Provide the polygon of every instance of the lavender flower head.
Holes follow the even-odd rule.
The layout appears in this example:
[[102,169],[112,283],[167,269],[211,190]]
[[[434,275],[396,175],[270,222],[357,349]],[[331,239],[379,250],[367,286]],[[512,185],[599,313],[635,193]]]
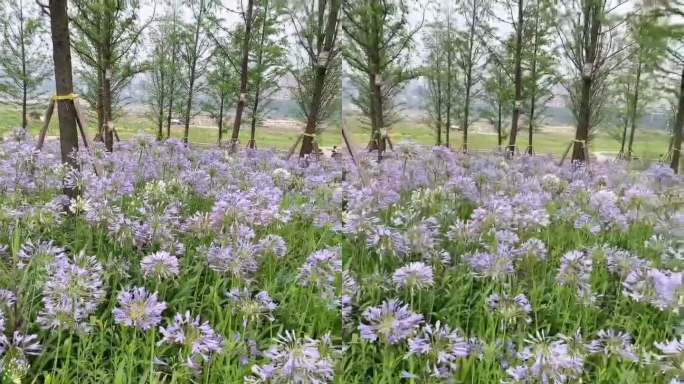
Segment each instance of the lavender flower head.
[[281,236],[275,235],[268,235],[260,240],[257,244],[256,248],[258,253],[262,256],[272,255],[277,258],[281,258],[285,256],[287,252],[287,244]]
[[579,297],[584,301],[589,303],[593,302],[593,297],[591,289],[591,281],[590,281],[593,263],[591,255],[587,252],[579,251],[569,251],[561,259],[559,270],[556,279],[559,285],[576,289]]
[[3,380],[13,383],[22,383],[27,375],[29,370],[30,365],[28,359],[29,356],[39,356],[42,352],[42,346],[39,344],[37,335],[25,335],[15,331],[10,339],[4,335],[0,335],[0,355],[3,359],[0,359],[0,374]]
[[365,310],[362,315],[364,321],[359,326],[361,337],[365,340],[372,342],[380,340],[380,342],[392,345],[400,342],[411,336],[415,331],[423,322],[423,315],[412,312],[409,307],[398,300],[391,299],[384,302],[379,307],[371,307]]
[[82,252],[69,261],[65,258],[55,261],[49,268],[49,278],[42,288],[44,309],[38,315],[37,321],[45,329],[68,329],[87,332],[90,328],[85,322],[89,315],[93,313],[104,298],[105,292],[103,285],[103,272],[101,264],[92,256],[87,256]]
[[222,337],[216,333],[207,322],[200,322],[199,316],[194,319],[188,310],[184,315],[176,314],[173,321],[169,321],[168,327],[160,327],[159,329],[163,336],[159,344],[178,345],[182,346],[189,354],[187,357],[187,365],[194,370],[199,368],[198,360],[209,361],[213,353],[222,353],[224,346],[224,341]]
[[456,362],[460,359],[468,357],[470,349],[469,344],[459,330],[453,330],[447,325],[442,325],[438,320],[435,325],[427,324],[420,330],[419,334],[414,337],[408,339],[409,351],[406,356],[416,355],[425,357],[427,360],[426,368],[429,375],[442,379],[447,379],[453,375],[457,370]]
[[542,333],[531,337],[525,340],[526,346],[523,351],[518,354],[518,358],[523,361],[523,365],[515,366],[508,368],[506,372],[512,380],[511,383],[547,383],[562,384],[571,382],[580,377],[583,371],[583,367],[584,361],[582,357],[570,353],[567,344],[562,340],[553,340],[547,337]]
[[514,324],[520,321],[531,323],[530,313],[532,308],[526,296],[522,294],[518,294],[514,298],[505,293],[500,295],[495,293],[489,296],[487,303],[490,309],[499,316],[501,317],[505,324]]
[[262,318],[270,321],[274,321],[273,313],[277,308],[277,303],[273,301],[266,291],[261,291],[254,294],[247,288],[240,289],[238,288],[232,288],[226,295],[231,303],[242,314],[245,328],[248,323],[258,323]]
[[656,348],[661,352],[671,365],[666,366],[667,369],[676,369],[684,373],[684,336],[680,336],[680,339],[675,339],[661,343],[655,343]]
[[165,302],[158,301],[156,293],[149,294],[142,286],[134,289],[121,292],[118,298],[118,302],[120,307],[113,310],[113,314],[115,323],[130,327],[138,328],[142,330],[146,331],[158,325],[161,321],[161,315],[167,306]]
[[408,240],[398,231],[392,228],[380,225],[375,225],[372,228],[367,238],[367,247],[375,251],[380,257],[395,257],[404,258],[408,253]]
[[598,354],[609,357],[610,356],[616,356],[621,359],[635,362],[639,360],[639,357],[635,350],[631,336],[627,333],[619,332],[612,330],[600,330],[597,335],[597,338],[590,343],[589,350],[591,353]]
[[245,383],[251,384],[282,383],[321,384],[332,383],[334,379],[334,364],[335,350],[329,346],[325,339],[318,340],[307,337],[299,338],[293,331],[285,331],[285,333],[277,336],[275,343],[269,350],[265,352],[264,356],[270,359],[270,364],[252,366],[253,376],[245,377]]
[[398,288],[421,289],[430,287],[434,285],[433,272],[431,267],[422,262],[412,262],[405,266],[400,268],[395,271],[392,278],[393,282]]
[[144,276],[149,277],[154,277],[160,279],[164,279],[171,278],[179,274],[179,262],[177,258],[165,251],[160,251],[144,257],[141,261],[141,266]]
[[333,287],[338,277],[342,272],[342,261],[340,248],[330,248],[317,251],[311,254],[303,266],[299,269],[299,281],[302,286],[315,286],[321,288],[326,288]]

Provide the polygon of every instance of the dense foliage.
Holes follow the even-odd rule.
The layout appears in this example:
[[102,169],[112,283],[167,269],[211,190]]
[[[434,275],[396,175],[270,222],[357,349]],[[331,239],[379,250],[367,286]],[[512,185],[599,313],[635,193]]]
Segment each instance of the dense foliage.
[[[523,156],[508,160],[499,155],[465,155],[442,148],[426,149],[404,143],[380,164],[362,156],[358,169],[344,159],[322,159],[303,164],[274,152],[250,150],[230,155],[220,149],[192,149],[175,140],[159,143],[142,136],[107,153],[102,147],[78,154],[79,171],[59,166],[58,148],[51,142],[43,152],[35,152],[33,140],[19,132],[0,145],[0,365],[7,382],[91,383],[95,382],[234,383],[439,383],[677,383],[684,379],[683,309],[684,221],[682,181],[668,168],[656,165],[643,172],[633,172],[620,162],[592,163],[590,167],[556,166],[550,158]],[[62,180],[79,188],[81,197],[68,202],[61,193]]]

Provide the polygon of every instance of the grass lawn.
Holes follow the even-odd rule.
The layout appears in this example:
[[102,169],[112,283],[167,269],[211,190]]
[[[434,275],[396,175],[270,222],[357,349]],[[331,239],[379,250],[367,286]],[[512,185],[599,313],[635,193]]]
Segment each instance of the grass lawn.
[[[635,156],[648,161],[657,161],[667,149],[669,137],[665,132],[645,129],[637,130],[634,145]],[[539,154],[552,154],[560,156],[567,147],[574,134],[574,129],[570,126],[566,130],[556,129],[543,131],[535,134],[534,151]],[[410,141],[424,145],[432,145],[436,142],[433,132],[424,122],[403,121],[396,124],[390,132],[393,143],[397,144],[403,141]],[[258,147],[265,149],[272,148],[283,150],[290,148],[295,142],[299,133],[298,129],[267,126],[257,128],[256,138]],[[122,139],[130,138],[142,131],[151,135],[155,135],[155,125],[150,119],[137,115],[126,115],[117,120],[116,127]],[[599,152],[608,156],[615,155],[619,150],[620,143],[604,131],[596,133],[595,137],[590,144],[590,150],[595,153]],[[0,137],[5,135],[20,124],[20,114],[18,109],[0,105]],[[354,115],[345,119],[345,124],[357,149],[364,148],[369,138],[369,131],[363,128]],[[217,137],[217,128],[191,126],[189,137],[191,143],[202,145],[215,145]],[[496,135],[481,131],[469,133],[469,148],[473,150],[490,150],[496,147]],[[341,137],[338,131],[332,128],[321,135],[321,146],[329,147],[341,144]],[[459,149],[462,144],[462,131],[451,131],[451,146]],[[55,114],[49,128],[48,136],[58,136],[57,119]],[[527,132],[519,132],[519,150],[525,150],[527,142]],[[245,125],[241,131],[240,140],[245,145],[249,138],[249,127]],[[171,133],[172,137],[183,138],[183,126],[174,126]],[[30,123],[31,132],[37,135],[42,125],[38,120]],[[89,138],[93,137],[96,129],[93,118],[89,118]],[[229,138],[229,132],[224,134],[224,138]]]

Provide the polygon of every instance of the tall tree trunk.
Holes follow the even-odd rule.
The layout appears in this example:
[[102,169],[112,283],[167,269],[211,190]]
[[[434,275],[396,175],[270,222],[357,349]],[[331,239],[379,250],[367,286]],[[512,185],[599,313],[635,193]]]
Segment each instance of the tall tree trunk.
[[475,34],[475,29],[477,18],[476,0],[473,0],[472,7],[472,16],[470,28],[468,48],[468,59],[466,78],[464,114],[463,133],[463,140],[462,149],[466,152],[468,149],[468,137],[469,121],[470,103],[472,83],[472,72],[474,64],[473,61],[473,54]]
[[[250,139],[248,145],[249,149],[255,149],[256,147],[255,135],[256,131],[257,116],[261,92],[261,79],[259,76],[254,85],[255,90],[253,103],[252,104],[252,113],[251,120]],[[264,7],[262,11],[263,15],[262,25],[257,53],[257,57],[256,68],[261,68],[263,61],[263,51],[265,42],[266,30],[267,26],[266,23],[266,19],[268,16],[269,0],[263,0]]]
[[310,154],[313,150],[313,142],[321,106],[323,90],[325,83],[328,67],[332,59],[331,53],[334,47],[340,8],[343,0],[329,0],[330,7],[327,20],[323,47],[323,51],[327,53],[326,63],[322,63],[318,62],[314,76],[314,86],[305,128],[305,135],[303,136],[300,151],[300,157]]
[[627,158],[630,159],[632,158],[633,150],[633,143],[635,134],[638,110],[639,91],[641,74],[642,68],[641,56],[639,53],[635,83],[634,95],[633,97],[631,109],[631,114],[630,118],[631,122],[630,135],[628,145],[627,154]]
[[438,73],[437,86],[437,94],[438,92],[436,111],[437,115],[436,130],[436,146],[441,146],[442,120],[442,103],[443,105],[442,96],[441,84],[442,82],[441,77],[441,73]]
[[106,70],[103,85],[103,99],[104,129],[104,142],[107,151],[112,152],[113,150],[113,143],[114,139],[113,132],[113,122],[112,103],[113,105],[111,86],[111,71]]
[[157,136],[157,141],[162,141],[163,137],[164,113],[163,113],[165,106],[165,100],[164,73],[165,69],[161,68],[159,76],[160,76],[159,82],[160,84],[160,91],[158,107]]
[[245,20],[245,32],[243,38],[242,57],[240,73],[240,96],[237,104],[231,137],[231,142],[232,150],[234,150],[239,138],[239,133],[242,121],[242,116],[246,103],[246,99],[248,76],[249,50],[250,46],[252,22],[252,17],[254,4],[254,0],[249,0]]
[[378,127],[376,117],[376,101],[373,95],[374,84],[375,80],[375,76],[372,72],[368,74],[369,80],[369,86],[368,90],[369,94],[369,111],[371,127],[371,134],[368,146],[368,150],[370,151],[378,149]]
[[217,142],[218,146],[221,146],[222,139],[223,133],[223,121],[224,107],[226,95],[227,94],[223,93],[220,96],[219,114],[218,117],[218,140]]
[[510,155],[514,154],[516,142],[519,121],[522,93],[522,42],[524,15],[523,0],[518,0],[518,18],[516,32],[515,56],[514,60],[515,64],[514,72],[515,92],[515,97],[512,115],[511,129],[509,137],[508,151]]
[[[70,41],[67,10],[67,0],[50,0],[49,3],[54,66],[55,74],[55,85],[57,95],[68,95],[73,93],[73,86],[70,47]],[[78,163],[71,155],[78,150],[78,140],[75,111],[71,102],[65,101],[57,101],[60,138],[61,161],[78,170]],[[63,190],[65,195],[73,199],[78,193],[76,188],[65,185]]]
[[193,51],[190,66],[188,90],[188,93],[186,101],[183,142],[187,145],[189,137],[189,129],[192,112],[192,107],[194,92],[194,87],[196,79],[196,71],[197,67],[199,38],[202,25],[203,16],[205,4],[201,3],[198,17],[197,17],[193,40]]
[[673,142],[671,166],[675,173],[678,173],[680,160],[682,140],[682,132],[684,124],[684,66],[683,66],[680,83],[679,98],[677,115],[675,123],[673,127]]
[[576,130],[575,141],[573,146],[572,159],[574,161],[586,161],[585,154],[585,147],[587,144],[591,121],[591,103],[592,79],[590,76],[583,77],[581,86],[579,118],[578,125]]
[[497,121],[497,140],[498,146],[500,149],[503,143],[502,130],[502,122],[503,106],[501,102],[498,102]]
[[28,76],[27,71],[26,64],[25,39],[23,8],[23,3],[20,6],[20,16],[19,25],[21,45],[20,47],[21,51],[22,73],[22,128],[26,129],[28,124],[27,115],[27,108]]
[[[629,111],[631,110],[631,106],[628,104],[624,113],[623,124],[623,128],[621,138],[621,145],[618,157],[624,157],[626,154],[625,149],[629,124]],[[631,94],[631,87],[629,83],[627,86],[627,96],[629,97]]]
[[452,56],[452,48],[453,48],[451,40],[451,8],[449,8],[448,18],[447,23],[447,43],[449,44],[447,52],[447,86],[446,113],[445,145],[450,148],[451,113],[452,103],[453,102],[452,91],[452,73],[453,69]]

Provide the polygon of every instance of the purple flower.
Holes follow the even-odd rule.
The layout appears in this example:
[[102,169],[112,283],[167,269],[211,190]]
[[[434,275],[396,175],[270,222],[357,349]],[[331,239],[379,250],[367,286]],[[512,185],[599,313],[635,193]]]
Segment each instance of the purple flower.
[[623,283],[624,288],[623,293],[635,300],[639,302],[645,302],[652,305],[660,310],[669,310],[676,313],[681,310],[682,304],[684,301],[684,272],[663,271],[653,268],[645,270],[635,270],[628,275]]
[[545,244],[541,240],[534,238],[530,238],[521,245],[518,251],[519,256],[524,259],[542,260],[540,261],[546,260],[547,254],[547,250]]
[[373,226],[367,238],[367,247],[375,251],[380,257],[395,257],[404,258],[408,253],[408,241],[399,231],[382,225]]
[[668,370],[673,369],[677,369],[682,370],[684,367],[684,336],[680,336],[680,339],[675,339],[661,343],[655,343],[655,347],[663,354],[667,362],[664,368]]
[[559,285],[577,289],[578,294],[582,299],[592,301],[591,286],[590,281],[593,263],[591,256],[588,252],[580,251],[569,251],[561,258],[560,267],[556,279]]
[[141,266],[144,276],[149,277],[155,277],[159,279],[164,279],[173,277],[179,275],[179,262],[177,258],[165,251],[160,251],[144,257],[141,261]]
[[68,329],[88,332],[90,326],[85,322],[103,300],[105,295],[102,278],[103,274],[102,267],[93,256],[87,256],[82,252],[69,261],[65,258],[56,261],[50,266],[48,280],[43,287],[43,310],[39,313],[37,321],[45,329]]
[[453,330],[447,325],[442,325],[438,320],[435,325],[427,324],[420,330],[419,334],[413,337],[408,340],[409,350],[407,356],[414,355],[422,356],[427,360],[426,369],[428,374],[437,378],[446,379],[455,373],[458,368],[456,364],[457,360],[468,357],[470,349],[468,342],[459,330]]
[[207,322],[201,323],[199,316],[195,318],[191,317],[190,312],[186,311],[184,315],[176,314],[173,321],[169,321],[168,327],[160,327],[159,329],[163,336],[159,344],[181,345],[189,355],[187,357],[186,364],[193,369],[198,369],[198,358],[205,362],[210,360],[211,354],[223,352],[224,342],[222,337],[215,332]]
[[413,262],[396,270],[393,275],[392,279],[395,286],[402,288],[421,289],[433,286],[434,282],[433,275],[433,271],[431,267],[422,262]]
[[362,315],[365,322],[359,325],[360,334],[362,339],[372,342],[379,340],[390,345],[399,343],[412,335],[417,328],[423,323],[423,315],[412,312],[407,305],[396,299],[391,299],[382,303],[380,306],[367,308]]
[[562,340],[554,340],[550,339],[543,334],[538,334],[525,340],[526,346],[517,356],[524,364],[508,368],[506,372],[511,378],[513,383],[547,383],[562,384],[570,382],[582,376],[584,360],[581,356],[574,355],[570,352],[566,343]]
[[490,309],[503,319],[506,324],[514,324],[521,320],[527,323],[531,322],[530,314],[532,308],[526,296],[522,294],[519,294],[514,297],[511,297],[505,293],[501,295],[495,293],[489,296],[487,303]]
[[332,383],[334,379],[334,360],[338,350],[331,345],[329,336],[324,336],[320,341],[309,337],[298,338],[293,331],[286,331],[275,338],[275,344],[263,355],[271,360],[268,364],[252,366],[253,376],[245,378],[245,383],[255,384],[260,383]]
[[622,359],[630,361],[638,361],[639,357],[636,352],[631,337],[628,333],[619,332],[612,330],[600,330],[597,335],[597,339],[592,341],[589,346],[589,352],[596,354],[600,354],[607,357],[616,356]]
[[240,241],[234,245],[230,245],[223,247],[212,245],[207,251],[207,261],[210,269],[216,272],[240,278],[249,278],[258,270],[257,251],[252,243],[247,241]]
[[258,323],[262,318],[270,321],[274,321],[273,313],[277,307],[277,303],[273,301],[266,291],[261,291],[254,294],[247,288],[240,289],[238,288],[232,288],[226,295],[231,303],[242,314],[245,328],[248,322],[253,323]]
[[314,286],[325,289],[332,289],[338,277],[342,272],[341,248],[329,248],[313,252],[304,264],[299,270],[299,281],[302,286]]
[[52,263],[56,260],[65,258],[66,254],[64,249],[53,245],[53,241],[45,241],[35,244],[28,239],[22,246],[17,255],[18,260],[19,258],[18,266],[21,270],[32,264],[41,268]]
[[470,266],[473,271],[473,275],[478,278],[488,278],[494,280],[501,280],[506,278],[514,273],[514,256],[511,250],[501,244],[496,253],[486,252],[476,252],[465,256],[465,260]]
[[0,368],[2,371],[3,380],[14,383],[19,383],[23,382],[28,373],[30,365],[28,359],[29,356],[39,356],[42,352],[42,348],[38,341],[37,335],[25,335],[15,330],[11,339],[4,335],[0,335],[0,355],[2,358],[0,361]]
[[287,252],[287,245],[281,236],[275,235],[268,235],[259,241],[256,246],[257,251],[261,256],[272,255],[277,258],[281,258],[285,256]]
[[120,307],[113,310],[114,319],[115,323],[130,327],[134,327],[146,331],[158,325],[161,321],[161,315],[167,306],[165,302],[159,302],[156,293],[150,294],[142,287],[138,287],[131,290],[124,291],[119,294],[118,301]]

